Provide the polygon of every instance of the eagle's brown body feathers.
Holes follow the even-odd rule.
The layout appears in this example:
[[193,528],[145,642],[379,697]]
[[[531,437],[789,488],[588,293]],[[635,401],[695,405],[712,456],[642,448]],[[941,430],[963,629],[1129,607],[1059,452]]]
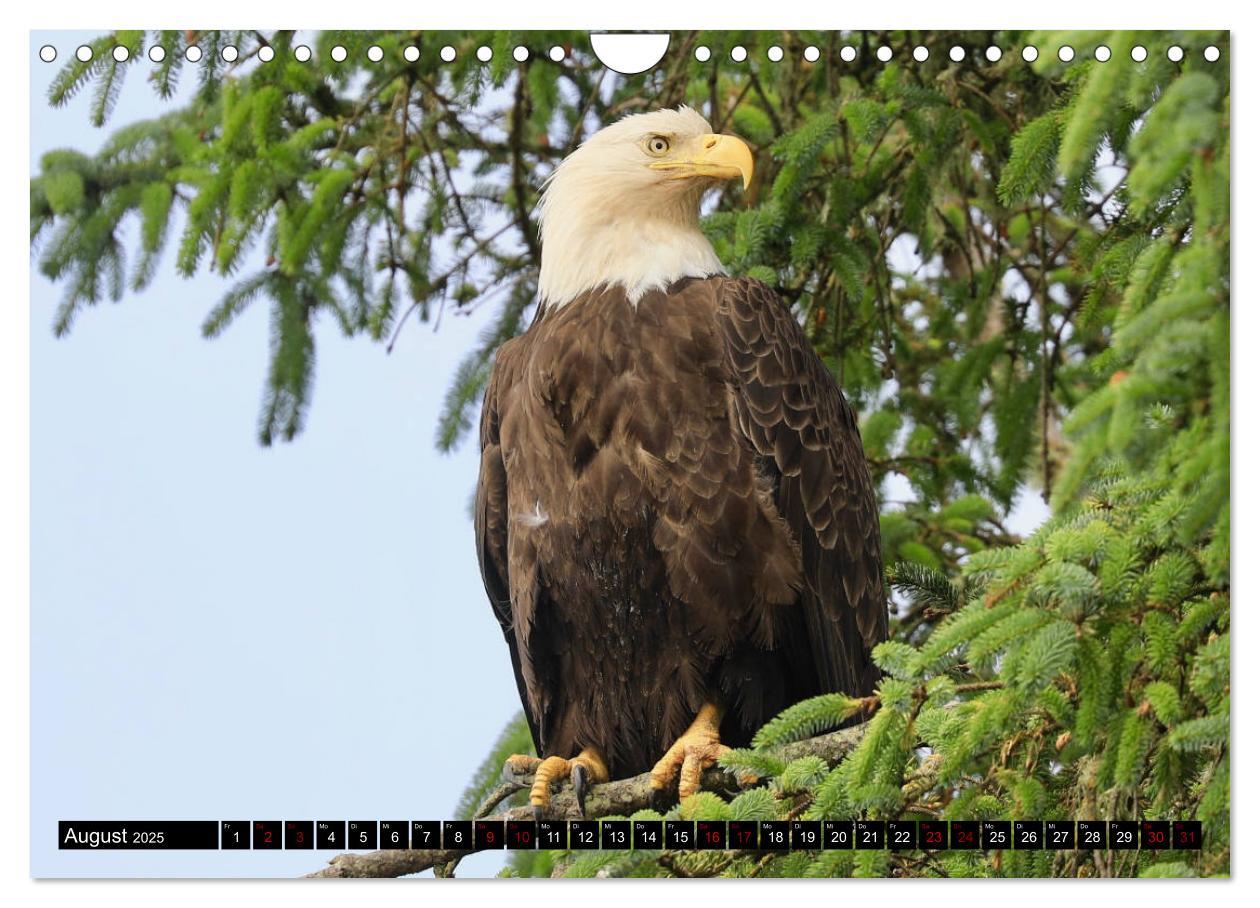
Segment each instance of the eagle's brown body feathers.
[[878,676],[868,653],[888,633],[876,505],[853,413],[791,314],[770,289],[754,280],[686,279],[631,303],[621,287],[599,287],[560,307],[545,307],[528,331],[499,349],[485,400],[481,428],[482,462],[476,502],[476,533],[484,581],[510,649],[522,701],[539,754],[571,755],[586,747],[597,748],[617,776],[645,771],[686,728],[706,700],[723,706],[722,740],[737,747],[776,712],[806,697],[829,691],[869,694]]

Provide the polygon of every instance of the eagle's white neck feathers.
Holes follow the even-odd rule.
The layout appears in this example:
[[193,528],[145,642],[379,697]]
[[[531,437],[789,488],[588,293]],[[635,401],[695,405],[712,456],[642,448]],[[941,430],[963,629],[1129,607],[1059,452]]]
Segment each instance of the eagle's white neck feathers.
[[630,116],[598,132],[562,162],[548,181],[539,207],[542,259],[539,287],[539,301],[548,306],[561,306],[599,285],[623,286],[633,304],[652,289],[663,289],[679,279],[726,273],[699,225],[699,203],[704,191],[716,184],[708,179],[674,181],[647,167],[641,143],[650,135],[689,136],[710,132],[706,120],[690,108]]

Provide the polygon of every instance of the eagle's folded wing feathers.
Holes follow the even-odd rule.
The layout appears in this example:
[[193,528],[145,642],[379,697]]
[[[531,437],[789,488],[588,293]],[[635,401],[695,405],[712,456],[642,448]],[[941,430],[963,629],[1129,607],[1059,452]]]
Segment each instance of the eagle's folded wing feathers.
[[833,376],[814,351],[798,322],[770,287],[751,279],[724,280],[717,306],[735,380],[734,404],[739,428],[762,458],[763,467],[775,483],[776,503],[800,547],[805,584],[800,597],[810,634],[810,648],[824,690],[869,691],[879,675],[869,658],[869,648],[887,637],[887,603],[881,569],[878,511],[856,421]]

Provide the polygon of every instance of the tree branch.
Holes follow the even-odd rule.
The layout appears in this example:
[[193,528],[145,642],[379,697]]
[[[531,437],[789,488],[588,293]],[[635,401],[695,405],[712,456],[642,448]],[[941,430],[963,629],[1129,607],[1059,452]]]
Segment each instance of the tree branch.
[[[417,850],[390,850],[361,853],[343,853],[332,858],[327,867],[306,876],[310,878],[390,878],[413,874],[455,861],[470,853],[472,849],[421,849]],[[653,807],[649,772],[594,787],[587,796],[587,818],[622,815]],[[788,761],[807,756],[817,756],[832,766],[836,765],[859,744],[865,729],[865,723],[812,738],[768,749],[770,753]],[[549,813],[552,819],[583,819],[571,787],[553,793]],[[702,790],[723,793],[736,791],[740,787],[734,776],[722,768],[711,768],[702,777]],[[532,806],[522,806],[485,817],[490,820],[534,820]],[[506,785],[497,790],[488,803],[491,809],[512,791]]]

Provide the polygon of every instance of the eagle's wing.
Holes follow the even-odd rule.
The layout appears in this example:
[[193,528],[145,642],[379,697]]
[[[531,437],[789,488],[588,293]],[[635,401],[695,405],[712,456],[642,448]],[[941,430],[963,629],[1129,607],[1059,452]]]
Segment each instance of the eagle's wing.
[[482,458],[474,505],[474,522],[478,559],[486,591],[509,648],[514,675],[537,753],[542,754],[538,717],[531,711],[526,681],[522,672],[509,585],[508,538],[508,507],[505,469],[499,434],[500,395],[516,380],[516,340],[508,340],[497,352],[483,402],[480,431]]
[[868,695],[879,676],[868,651],[888,635],[888,611],[882,575],[878,511],[856,420],[831,373],[819,358],[791,312],[770,287],[751,279],[729,279],[721,283],[717,311],[734,375],[734,405],[739,431],[750,441],[775,485],[777,506],[801,548],[804,582],[800,600],[810,638],[808,646],[823,690]]

